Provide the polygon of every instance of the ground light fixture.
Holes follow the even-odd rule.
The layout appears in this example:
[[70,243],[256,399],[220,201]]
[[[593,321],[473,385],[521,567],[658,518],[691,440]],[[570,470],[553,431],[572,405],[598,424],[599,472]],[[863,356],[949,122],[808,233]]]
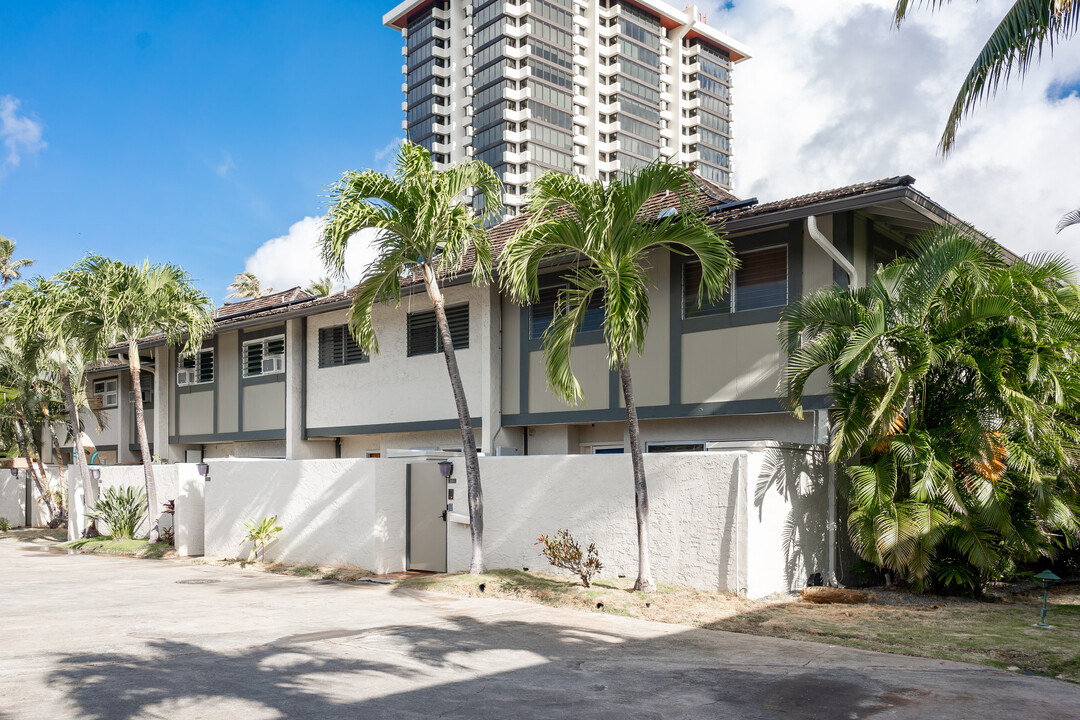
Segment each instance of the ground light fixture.
[[1040,622],[1035,625],[1036,627],[1049,628],[1054,627],[1045,623],[1047,610],[1048,592],[1053,583],[1062,579],[1050,570],[1044,570],[1033,577],[1040,582],[1044,590],[1043,601],[1041,612]]

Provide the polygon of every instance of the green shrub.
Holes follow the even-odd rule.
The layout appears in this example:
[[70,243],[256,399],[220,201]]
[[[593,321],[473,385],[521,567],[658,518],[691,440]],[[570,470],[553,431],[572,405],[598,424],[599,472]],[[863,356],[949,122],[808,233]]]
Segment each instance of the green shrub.
[[4,532],[9,531],[12,527],[11,523],[4,517],[0,517],[0,532]]
[[133,539],[137,527],[147,514],[147,499],[144,489],[131,487],[110,487],[103,492],[93,510],[86,512],[88,518],[106,523],[109,527],[113,539]]
[[277,515],[263,518],[259,520],[251,519],[244,524],[249,533],[240,543],[251,542],[253,545],[247,562],[264,559],[265,548],[283,528],[277,524]]
[[603,568],[595,544],[590,544],[584,554],[576,541],[567,530],[561,528],[553,538],[542,534],[534,545],[542,545],[541,556],[547,558],[552,566],[569,570],[579,575],[585,588],[591,587],[592,578]]

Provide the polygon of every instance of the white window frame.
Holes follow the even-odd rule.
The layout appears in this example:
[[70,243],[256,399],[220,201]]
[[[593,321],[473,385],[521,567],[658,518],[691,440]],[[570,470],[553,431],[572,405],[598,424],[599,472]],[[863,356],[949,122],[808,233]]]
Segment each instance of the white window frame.
[[265,372],[249,373],[247,360],[248,348],[255,345],[263,345],[263,350],[262,357],[264,360],[270,355],[267,351],[267,347],[270,342],[280,339],[284,346],[285,342],[285,334],[280,334],[243,342],[241,350],[242,376],[245,378],[252,378],[285,373],[285,364],[284,360],[286,353],[282,351],[281,356],[283,359],[282,370],[273,372]]
[[[204,385],[213,384],[216,379],[216,353],[214,347],[206,347],[201,349],[193,358],[178,358],[179,367],[178,370],[194,370],[195,381],[184,386],[177,383],[178,387],[188,387],[198,385]],[[200,356],[208,351],[211,355],[212,376],[210,380],[200,381],[199,376]],[[189,360],[194,360],[194,367],[189,368],[184,366],[184,363]]]
[[[119,397],[119,377],[113,377],[93,380],[93,393],[94,397],[101,399],[101,405],[102,409],[113,409],[118,407]],[[113,399],[111,402],[107,399],[111,395]],[[108,390],[111,383],[112,389]]]

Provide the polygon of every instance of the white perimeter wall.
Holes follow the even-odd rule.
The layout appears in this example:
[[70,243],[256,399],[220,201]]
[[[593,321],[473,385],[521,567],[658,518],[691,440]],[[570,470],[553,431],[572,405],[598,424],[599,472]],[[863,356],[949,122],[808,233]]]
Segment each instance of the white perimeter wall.
[[[0,468],[0,517],[5,518],[14,528],[26,525],[26,509],[25,486],[29,474],[27,470],[20,470],[17,477],[12,476],[9,468]],[[42,500],[36,485],[31,479],[32,491],[31,527],[46,527],[51,518],[46,505]],[[46,475],[51,488],[57,491],[62,489],[63,483],[56,465],[46,465]]]
[[304,564],[352,565],[382,573],[404,570],[405,558],[405,462],[386,459],[335,459],[295,461],[209,461],[209,480],[205,484],[205,555],[215,557],[246,558],[252,546],[243,542],[245,521],[276,515],[283,530],[267,549],[266,560]]
[[[112,487],[135,487],[146,490],[143,465],[126,465],[124,466],[91,466],[90,470],[100,470],[100,477],[98,481],[90,480],[94,490],[95,498],[99,498],[104,491]],[[181,466],[177,464],[154,464],[153,470],[158,502],[157,512],[159,525],[165,528],[173,527],[172,517],[163,512],[163,506],[168,500],[177,500],[180,470]],[[77,465],[67,466],[66,474],[69,500],[69,514],[68,529],[69,539],[74,539],[80,535],[85,525],[82,478]],[[141,538],[149,533],[148,523],[144,520],[137,529],[136,536]],[[101,533],[110,534],[107,524],[99,522],[97,526]]]

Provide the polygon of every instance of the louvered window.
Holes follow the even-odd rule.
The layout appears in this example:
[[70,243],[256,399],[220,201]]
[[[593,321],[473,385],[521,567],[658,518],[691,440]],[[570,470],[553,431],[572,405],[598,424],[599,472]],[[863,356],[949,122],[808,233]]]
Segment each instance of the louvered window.
[[738,253],[739,267],[734,274],[734,293],[727,292],[715,303],[704,302],[698,308],[698,296],[701,280],[700,262],[693,260],[685,262],[683,268],[684,317],[689,318],[782,306],[788,303],[788,258],[786,245]]
[[[407,355],[412,356],[442,352],[442,344],[439,334],[434,310],[410,313],[407,320]],[[458,350],[467,348],[469,341],[469,312],[468,303],[444,308],[454,348]]]
[[[284,372],[285,337],[281,335],[263,339],[250,341],[243,343],[243,377],[253,377]],[[279,359],[274,361],[274,357]]]
[[[540,288],[538,302],[530,307],[530,339],[539,339],[555,319],[555,308],[558,298],[559,291],[567,287],[565,283],[546,285]],[[602,331],[604,318],[603,293],[597,292],[592,295],[583,321],[578,332]]]
[[180,362],[181,368],[187,370],[195,370],[195,381],[191,384],[201,384],[212,383],[215,378],[214,348],[204,348],[198,352],[196,356],[192,357],[181,357]]
[[362,351],[346,325],[324,327],[319,329],[319,342],[318,355],[320,368],[332,367],[367,362],[369,358]]

